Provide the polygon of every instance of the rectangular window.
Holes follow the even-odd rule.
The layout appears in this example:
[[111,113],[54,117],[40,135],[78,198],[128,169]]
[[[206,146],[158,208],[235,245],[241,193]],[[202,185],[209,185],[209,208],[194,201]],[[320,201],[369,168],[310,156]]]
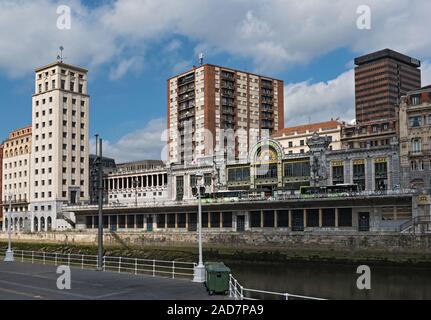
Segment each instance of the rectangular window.
[[289,227],[289,214],[288,210],[278,210],[277,213],[277,227]]
[[165,214],[158,214],[157,217],[157,228],[163,229],[167,226],[165,226],[166,222]]
[[212,212],[210,213],[211,221],[210,219],[211,227],[212,228],[219,228],[220,226],[220,213],[218,212]]
[[263,226],[268,228],[273,228],[274,226],[274,212],[273,210],[263,211],[263,218],[264,218],[263,222]]
[[412,127],[420,127],[422,124],[422,117],[420,116],[413,116],[415,117],[410,117],[409,120],[409,126]]
[[225,228],[232,228],[232,212],[223,212],[222,215],[222,227]]
[[308,209],[306,210],[307,220],[307,227],[319,227],[319,210],[317,209]]
[[255,228],[260,228],[261,226],[261,212],[259,211],[254,211],[250,212],[250,227]]

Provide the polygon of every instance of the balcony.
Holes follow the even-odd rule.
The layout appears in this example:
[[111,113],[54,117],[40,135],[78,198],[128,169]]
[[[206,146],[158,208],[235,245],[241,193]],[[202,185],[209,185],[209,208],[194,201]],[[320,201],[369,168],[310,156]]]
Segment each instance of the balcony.
[[195,105],[194,100],[193,102],[185,103],[180,104],[179,109],[179,111],[181,111],[189,109],[195,108]]
[[272,90],[266,89],[262,89],[261,93],[263,97],[264,96],[268,96],[272,97],[273,93]]
[[234,80],[234,74],[232,73],[225,72],[221,72],[221,78],[232,80]]
[[194,93],[192,94],[187,94],[180,96],[179,97],[178,102],[181,103],[189,100],[193,100],[195,97]]
[[223,81],[221,83],[221,87],[224,88],[230,89],[234,89],[234,85],[233,82],[229,82]]
[[189,92],[196,90],[195,89],[195,88],[194,84],[186,86],[180,88],[178,92],[179,95]]
[[179,120],[181,121],[195,116],[195,113],[193,112],[188,111],[179,115]]
[[234,98],[234,91],[232,90],[225,90],[223,89],[221,93],[221,96],[232,98]]
[[189,83],[194,82],[195,78],[194,74],[195,73],[191,74],[185,76],[181,78],[179,78],[178,83],[179,86],[184,85]]
[[272,82],[266,81],[262,81],[261,84],[261,88],[268,89],[272,89]]
[[222,114],[231,115],[233,116],[234,114],[234,109],[232,108],[227,107],[226,109],[226,107],[222,109]]
[[410,151],[409,153],[409,157],[416,157],[427,156],[431,156],[431,150],[425,149],[424,150],[420,150]]

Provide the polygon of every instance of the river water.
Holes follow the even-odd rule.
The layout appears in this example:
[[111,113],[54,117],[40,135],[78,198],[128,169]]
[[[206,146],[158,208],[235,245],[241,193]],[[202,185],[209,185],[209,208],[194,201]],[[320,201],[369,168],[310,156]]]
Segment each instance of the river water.
[[371,272],[371,290],[358,290],[356,284],[357,279],[360,275],[356,273],[356,265],[321,264],[307,263],[287,263],[279,264],[265,263],[231,262],[225,264],[231,268],[232,273],[243,286],[247,288],[287,293],[333,299],[431,299],[431,269],[419,267],[393,267],[369,265]]

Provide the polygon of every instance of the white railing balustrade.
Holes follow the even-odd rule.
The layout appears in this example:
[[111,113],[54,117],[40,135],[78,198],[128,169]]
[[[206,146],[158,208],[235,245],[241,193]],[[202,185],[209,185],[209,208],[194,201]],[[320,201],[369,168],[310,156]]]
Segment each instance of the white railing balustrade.
[[[176,279],[185,279],[192,280],[196,263],[177,261],[169,261],[150,259],[145,259],[122,257],[104,256],[102,266],[103,271],[109,271],[121,273],[132,273],[138,275],[149,275],[155,277],[166,277]],[[15,262],[27,262],[43,264],[64,265],[86,269],[96,269],[98,264],[98,255],[93,255],[60,253],[56,253],[37,251],[14,250]],[[4,250],[1,250],[0,256],[4,255]]]
[[326,299],[308,296],[298,295],[287,293],[283,293],[260,290],[245,288],[230,274],[229,281],[229,298],[236,300],[328,300]]

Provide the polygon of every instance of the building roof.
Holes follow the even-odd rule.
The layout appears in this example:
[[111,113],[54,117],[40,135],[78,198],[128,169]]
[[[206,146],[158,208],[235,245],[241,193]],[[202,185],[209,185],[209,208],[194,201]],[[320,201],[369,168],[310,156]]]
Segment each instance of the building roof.
[[35,69],[35,72],[38,72],[57,65],[64,68],[76,70],[76,71],[86,73],[88,72],[88,70],[77,66],[75,66],[61,62],[62,61],[57,61],[55,62],[54,62],[45,66]]
[[272,136],[278,137],[276,136],[282,136],[283,134],[287,134],[297,132],[303,132],[307,131],[312,132],[318,131],[321,129],[335,129],[342,124],[340,122],[335,120],[331,120],[331,121],[322,122],[309,124],[290,127],[285,128],[280,130]]
[[420,67],[421,65],[420,60],[411,57],[400,53],[390,49],[385,49],[378,51],[361,56],[354,59],[354,63],[358,66],[386,58],[390,58],[405,63],[414,67]]
[[407,94],[407,96],[409,96],[422,93],[425,92],[431,92],[431,85],[427,85],[429,86],[422,87],[418,89],[410,91]]
[[283,82],[283,80],[268,76],[247,71],[235,69],[235,68],[228,67],[212,64],[205,63],[205,64],[197,66],[193,66],[193,67],[187,70],[169,78],[168,77],[168,81],[169,81],[175,78],[181,77],[195,71],[196,69],[207,66],[220,68],[220,69],[233,72],[238,72],[243,73],[270,80],[275,80],[281,82]]

